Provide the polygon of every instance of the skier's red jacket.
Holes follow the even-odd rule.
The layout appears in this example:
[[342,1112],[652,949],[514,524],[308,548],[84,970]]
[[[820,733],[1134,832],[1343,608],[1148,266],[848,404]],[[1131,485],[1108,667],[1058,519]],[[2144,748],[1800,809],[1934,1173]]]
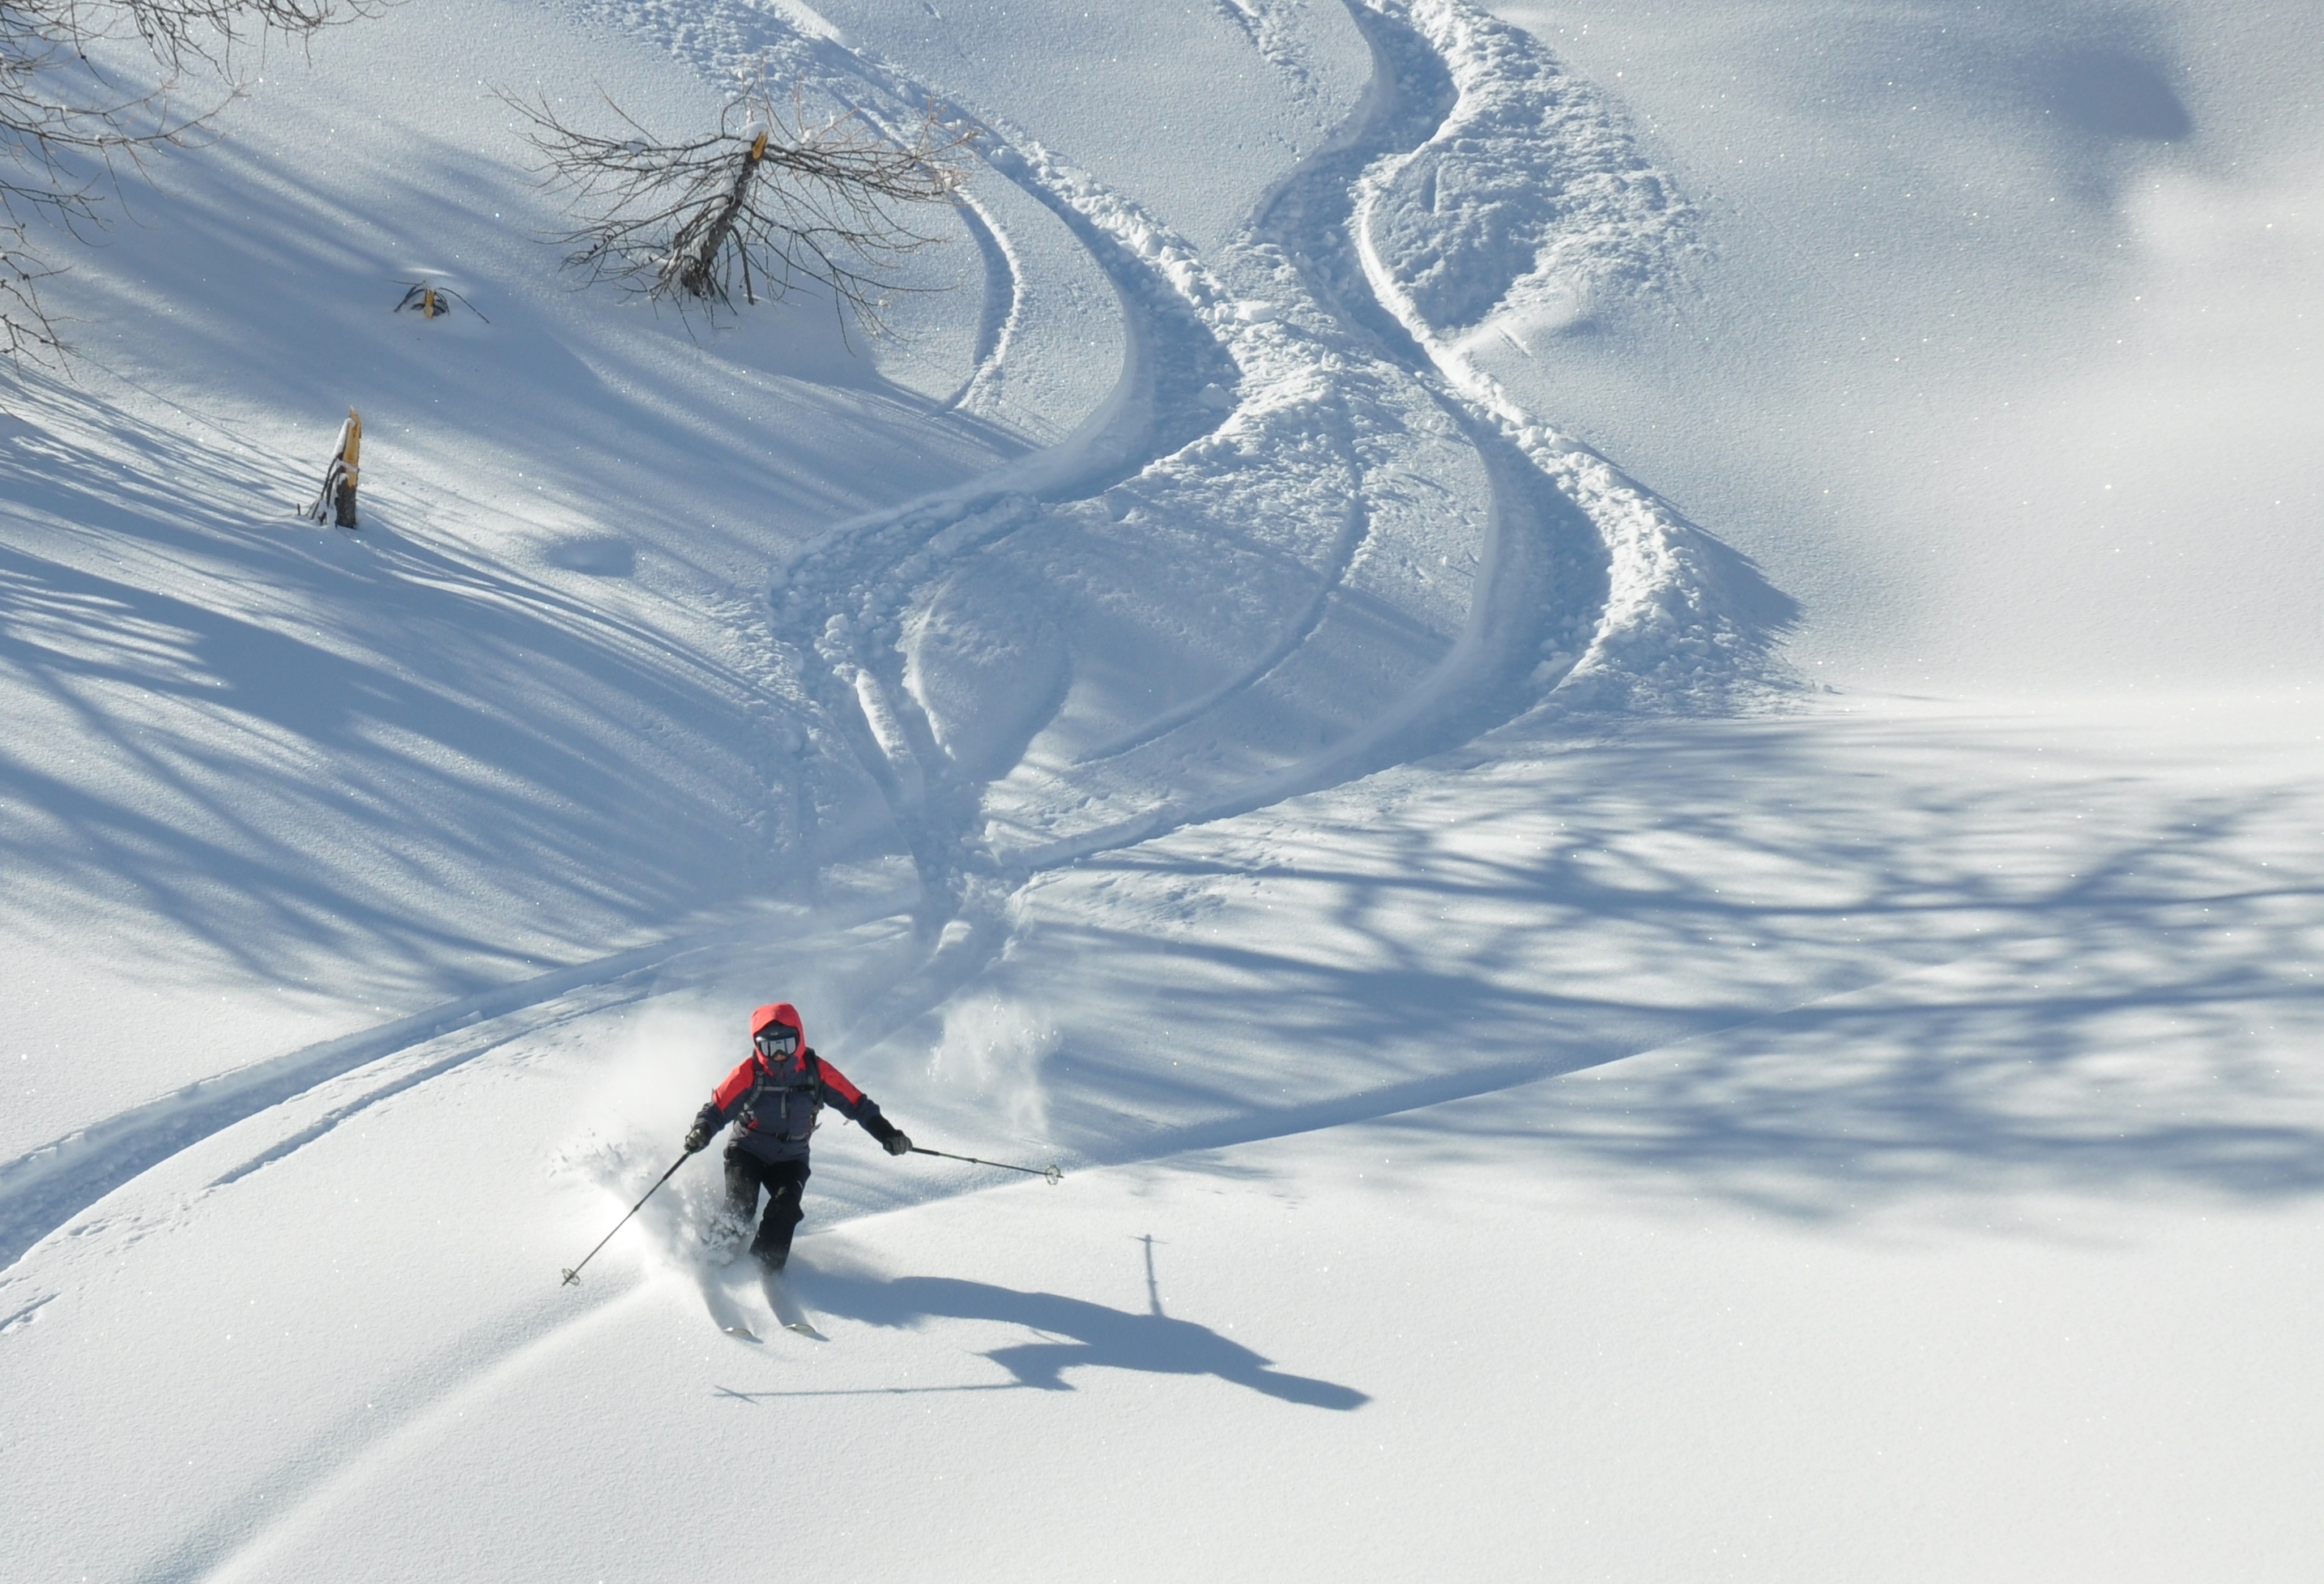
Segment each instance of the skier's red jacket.
[[[733,1120],[737,1132],[730,1146],[773,1162],[806,1160],[822,1105],[833,1104],[884,1146],[894,1130],[875,1102],[805,1044],[802,1020],[791,1003],[759,1007],[750,1020],[753,1050],[717,1087],[695,1120],[706,1136]],[[761,1031],[778,1023],[800,1031],[799,1047],[788,1061],[763,1056],[754,1043]]]

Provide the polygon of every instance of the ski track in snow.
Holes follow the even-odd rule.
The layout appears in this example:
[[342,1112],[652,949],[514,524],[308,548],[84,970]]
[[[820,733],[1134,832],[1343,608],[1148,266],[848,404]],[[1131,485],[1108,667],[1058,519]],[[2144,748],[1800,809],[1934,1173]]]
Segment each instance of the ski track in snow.
[[[816,633],[799,686],[883,799],[922,879],[922,930],[965,922],[857,1038],[879,1039],[942,999],[1005,942],[1005,898],[1026,874],[1447,748],[1536,704],[1701,708],[1773,681],[1765,645],[1790,612],[1743,565],[1585,447],[1527,418],[1430,322],[1450,304],[1532,306],[1620,285],[1648,291],[1683,244],[1686,209],[1636,156],[1614,114],[1523,34],[1463,4],[1351,4],[1375,57],[1374,84],[1337,138],[1286,179],[1249,231],[1212,258],[1038,143],[841,45],[827,26],[792,31],[730,6],[674,25],[658,5],[631,14],[712,74],[761,56],[846,106],[899,114],[925,103],[977,128],[984,162],[1056,216],[1115,287],[1128,344],[1120,383],[1084,427],[1061,444],[964,489],[837,526],[799,557],[773,597],[780,630]],[[1145,647],[1202,685],[1128,732],[1076,730],[1072,698],[1037,685],[1074,653]],[[945,718],[944,648],[1001,660],[963,693],[977,714],[1010,693],[1059,701],[997,778],[976,777],[975,722]],[[1200,632],[1127,632],[1087,585],[1119,571],[1119,590],[1162,577],[1208,620]],[[1464,183],[1479,191],[1548,189],[1559,202],[1511,232],[1484,203],[1442,225],[1440,195]],[[1278,70],[1297,69],[1268,33],[1275,13],[1236,6],[1233,18]],[[1313,752],[1282,752],[1286,716],[1315,732]],[[983,216],[973,229],[988,257],[1008,244]],[[1108,644],[1066,644],[1059,628],[1106,631]],[[1003,340],[962,395],[1006,355]]]
[[[798,555],[770,597],[781,631],[813,634],[790,655],[820,745],[877,790],[918,870],[924,961],[843,1038],[873,1044],[943,1002],[1006,946],[1012,892],[1032,873],[1449,748],[1533,708],[1720,709],[1779,685],[1767,647],[1790,611],[1745,565],[1597,455],[1524,413],[1462,351],[1505,310],[1526,317],[1607,290],[1655,291],[1685,250],[1686,207],[1636,155],[1616,114],[1526,36],[1459,0],[1346,0],[1375,60],[1372,84],[1335,137],[1293,170],[1213,258],[1039,143],[846,47],[809,13],[647,3],[613,14],[716,77],[759,57],[838,103],[899,118],[927,104],[977,127],[983,164],[1061,223],[1116,293],[1126,346],[1117,385],[1072,435],[965,486],[835,526]],[[365,1092],[219,1177],[218,1187],[290,1152],[376,1099],[440,1074],[525,1030],[648,994],[655,972],[706,943],[689,936],[510,986],[190,1086],[0,1166],[0,1266],[178,1150],[328,1081],[369,1067]],[[1028,308],[1027,268],[997,210],[970,197],[959,212],[986,271],[973,372],[943,406],[975,409],[1003,379]],[[1191,682],[1134,724],[1076,699],[1072,637],[1096,634]],[[1276,7],[1221,1],[1275,71],[1304,81],[1295,30]],[[1124,632],[1120,593],[1162,582],[1205,620],[1172,631]],[[1512,221],[1488,198],[1517,189],[1554,193],[1558,201]],[[995,701],[1031,697],[1045,714],[991,726]],[[1316,1124],[1305,1110],[1268,1119],[1287,1131]],[[1539,1073],[1471,1074],[1466,1090]],[[1397,1109],[1383,1093],[1348,1115]]]
[[[445,1073],[531,1032],[651,995],[659,976],[689,956],[724,945],[730,935],[723,929],[653,944],[454,1000],[419,1014],[306,1047],[187,1086],[124,1111],[0,1167],[0,1271],[44,1237],[123,1185],[192,1145],[344,1076],[362,1086],[360,1094],[221,1175],[210,1185],[222,1187],[322,1135],[346,1117],[390,1095]],[[801,935],[835,933],[893,911],[897,898],[869,900],[823,916]],[[416,1071],[396,1071],[416,1054],[424,1060]]]

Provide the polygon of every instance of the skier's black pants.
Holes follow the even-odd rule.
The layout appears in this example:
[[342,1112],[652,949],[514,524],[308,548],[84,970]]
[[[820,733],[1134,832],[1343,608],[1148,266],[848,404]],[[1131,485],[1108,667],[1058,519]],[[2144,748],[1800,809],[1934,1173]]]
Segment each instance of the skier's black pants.
[[780,1270],[786,1263],[795,1230],[803,1217],[802,1198],[810,1170],[806,1160],[772,1162],[745,1150],[730,1148],[724,1155],[725,1181],[730,1209],[738,1220],[746,1226],[757,1211],[759,1191],[763,1185],[770,1196],[750,1251],[770,1267]]

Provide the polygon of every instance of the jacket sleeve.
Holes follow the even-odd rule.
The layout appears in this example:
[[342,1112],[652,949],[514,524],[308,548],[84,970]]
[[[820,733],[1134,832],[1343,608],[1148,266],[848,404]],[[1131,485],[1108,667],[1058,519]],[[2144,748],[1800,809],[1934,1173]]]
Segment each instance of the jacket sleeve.
[[863,1128],[876,1141],[884,1145],[895,1131],[876,1104],[831,1064],[810,1053],[820,1078],[824,1100]]
[[705,1133],[714,1135],[727,1123],[742,1100],[751,1090],[755,1074],[756,1058],[748,1056],[717,1085],[711,1099],[696,1115],[696,1123]]

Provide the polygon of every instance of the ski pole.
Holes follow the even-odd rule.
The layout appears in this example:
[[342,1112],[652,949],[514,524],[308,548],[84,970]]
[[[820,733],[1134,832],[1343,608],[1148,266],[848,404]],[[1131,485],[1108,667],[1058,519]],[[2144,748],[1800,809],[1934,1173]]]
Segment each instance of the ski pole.
[[1061,1182],[1063,1174],[1059,1166],[1054,1163],[1043,1169],[995,1162],[916,1146],[911,1147],[910,1152],[1004,1169],[1043,1177],[1053,1186]]
[[661,1185],[666,1183],[694,1152],[688,1150],[678,1158],[599,1242],[576,1266],[563,1271],[563,1285],[578,1285],[580,1270],[643,1205]]

